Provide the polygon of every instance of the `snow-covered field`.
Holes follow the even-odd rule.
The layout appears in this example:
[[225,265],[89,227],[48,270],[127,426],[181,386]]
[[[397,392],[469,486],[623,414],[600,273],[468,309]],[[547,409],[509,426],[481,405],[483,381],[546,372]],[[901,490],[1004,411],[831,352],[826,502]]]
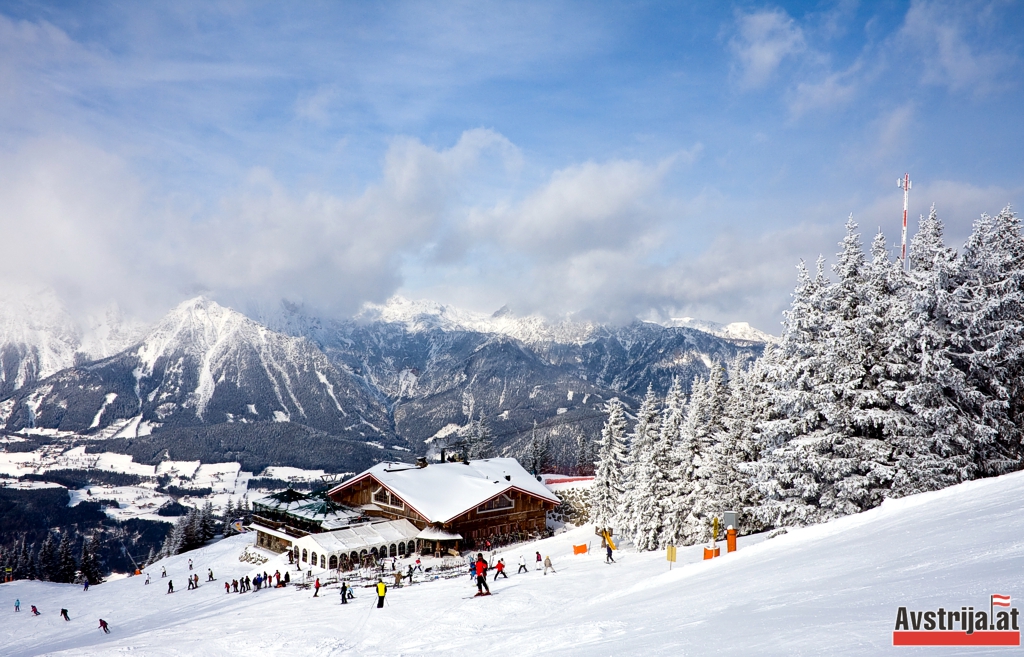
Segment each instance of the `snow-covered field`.
[[[200,495],[184,495],[178,501],[183,505],[200,507],[207,501],[212,502],[215,510],[219,511],[248,493],[248,483],[253,474],[242,470],[238,462],[204,464],[199,461],[163,461],[154,466],[136,463],[131,456],[107,452],[86,454],[84,446],[68,447],[61,444],[45,445],[33,452],[0,452],[0,486],[23,487],[27,484],[16,479],[29,474],[42,475],[55,470],[95,470],[135,475],[143,479],[137,486],[92,485],[71,492],[70,507],[82,501],[104,499],[118,501],[118,507],[105,507],[106,514],[118,520],[137,518],[174,523],[175,517],[160,516],[155,513],[161,505],[171,500],[171,496],[157,491],[157,478],[166,476],[168,484],[188,492],[210,489],[211,493]],[[48,482],[36,482],[33,487],[41,487]]]
[[[590,528],[580,528],[501,555],[509,565],[510,577],[491,584],[494,596],[474,599],[470,578],[426,582],[389,592],[387,607],[378,611],[368,590],[359,590],[353,603],[341,607],[335,587],[312,599],[312,590],[276,589],[241,595],[223,593],[223,579],[256,572],[253,566],[237,560],[251,536],[238,536],[152,566],[153,584],[146,587],[138,576],[95,586],[87,593],[77,586],[35,582],[0,584],[0,607],[5,615],[0,637],[4,655],[107,655],[111,654],[170,655],[745,655],[1007,654],[1013,648],[892,648],[891,642],[897,608],[986,607],[990,593],[1021,596],[1020,574],[1024,569],[1024,472],[885,503],[881,508],[768,540],[756,536],[740,541],[740,551],[712,561],[699,561],[701,548],[685,548],[671,573],[662,553],[617,552],[617,564],[605,565],[602,553],[572,556],[572,543],[597,542]],[[550,555],[558,572],[545,576],[537,571],[516,575],[519,553],[530,559],[535,549]],[[211,566],[219,581],[184,591],[187,559],[192,558],[202,581]],[[179,592],[169,595],[158,571],[165,565]],[[104,635],[97,627],[100,616],[111,624],[112,634]],[[25,610],[36,604],[44,615],[35,618]],[[64,606],[73,620],[66,623],[57,615]],[[13,614],[13,599],[20,598],[23,612]],[[272,571],[280,566],[273,560],[258,569]]]

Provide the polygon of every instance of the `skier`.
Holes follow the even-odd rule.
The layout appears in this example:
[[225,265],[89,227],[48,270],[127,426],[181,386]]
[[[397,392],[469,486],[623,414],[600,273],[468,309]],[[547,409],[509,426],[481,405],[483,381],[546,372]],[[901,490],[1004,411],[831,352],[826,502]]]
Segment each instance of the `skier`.
[[378,601],[377,608],[384,608],[385,597],[387,590],[386,584],[379,578],[376,586],[378,597]]
[[230,593],[230,583],[226,581],[225,581],[224,585],[226,594],[227,593]]
[[170,594],[174,592],[173,585],[173,580],[169,580],[168,590],[167,593]]
[[541,570],[541,568],[543,560],[539,551],[537,551],[536,554],[536,570]]
[[316,578],[314,585],[315,592],[313,597],[318,597],[318,593],[321,586],[319,578]]
[[613,553],[611,545],[606,545],[606,563],[616,563],[613,557]]
[[166,578],[167,577],[166,568],[164,567],[162,567],[162,572],[161,576],[162,578]]
[[406,576],[406,577],[410,584],[412,583],[413,579],[413,575],[414,569],[412,563],[411,565],[410,563],[408,572]]
[[288,571],[286,571],[284,575],[284,584],[287,585],[290,583],[290,575]]
[[70,621],[70,620],[67,609],[62,608],[60,611],[60,616],[66,621]]
[[31,605],[31,611],[35,616],[41,615],[36,606],[35,605]]
[[279,588],[281,585],[281,574],[279,570],[275,571],[276,584]]
[[193,571],[193,563],[192,559],[189,559],[188,562],[190,572],[192,569]]
[[496,573],[494,577],[495,582],[500,575],[508,579],[507,573],[505,573],[505,565],[503,559],[499,559],[499,560],[495,567]]
[[151,582],[150,574],[147,573],[145,582],[144,583],[145,585],[149,585]]
[[20,599],[16,599],[14,604],[14,608],[15,612],[20,612]]
[[394,571],[394,588],[400,588],[401,586],[402,575],[401,571]]
[[108,625],[106,621],[102,619],[99,619],[99,628],[103,630],[106,634],[109,634],[110,632]]
[[483,553],[478,553],[478,557],[474,565],[476,574],[478,593],[477,595],[490,595],[489,587],[486,581],[487,564],[483,557]]
[[232,587],[235,592],[238,592],[238,583],[237,578],[236,580],[232,580]]
[[544,575],[546,575],[549,567],[554,574],[556,572],[554,568],[550,559],[550,556],[546,556],[543,561],[544,565]]
[[245,581],[245,587],[246,591],[251,591],[252,587],[251,580],[249,576],[246,576]]
[[212,568],[208,570],[208,581],[215,581],[215,579],[212,572]]
[[347,598],[348,588],[346,582],[342,582],[341,589],[341,604],[347,604]]
[[187,579],[187,590],[192,590],[193,588],[193,581],[190,575]]
[[528,572],[526,564],[525,556],[520,554],[519,561],[519,568],[516,574],[520,574],[524,572]]
[[84,592],[88,592],[90,584],[88,579],[86,578],[84,582],[83,589]]
[[417,570],[421,572],[423,572],[421,561],[419,557],[417,557],[415,561],[415,565]]

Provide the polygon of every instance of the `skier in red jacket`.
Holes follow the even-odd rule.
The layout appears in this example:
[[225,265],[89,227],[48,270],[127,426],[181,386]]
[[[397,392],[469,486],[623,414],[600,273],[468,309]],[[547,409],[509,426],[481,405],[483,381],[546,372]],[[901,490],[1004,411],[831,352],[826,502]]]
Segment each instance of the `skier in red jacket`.
[[486,572],[488,568],[487,564],[483,557],[482,553],[478,553],[478,557],[475,563],[475,570],[477,578],[478,595],[490,595],[489,587],[486,580]]
[[505,577],[507,579],[508,577],[506,572],[505,574],[505,565],[503,559],[499,559],[495,567],[496,572],[494,578],[495,582],[499,576]]

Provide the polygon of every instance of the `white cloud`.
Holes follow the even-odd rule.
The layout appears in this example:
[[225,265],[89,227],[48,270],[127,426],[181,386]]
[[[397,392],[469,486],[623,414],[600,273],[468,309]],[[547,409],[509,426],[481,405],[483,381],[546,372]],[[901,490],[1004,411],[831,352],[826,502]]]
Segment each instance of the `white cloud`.
[[730,41],[730,47],[738,61],[737,71],[738,81],[741,88],[752,89],[763,87],[769,82],[784,59],[802,52],[807,48],[802,30],[786,12],[780,9],[737,14],[738,33]]
[[818,83],[798,82],[789,102],[790,113],[796,118],[812,110],[826,109],[847,103],[855,94],[857,86],[853,76],[858,67],[856,66],[846,71],[838,73],[831,73]]
[[967,90],[985,94],[994,89],[1004,72],[1020,66],[1019,61],[998,50],[985,48],[986,21],[990,12],[976,3],[925,2],[918,0],[913,2],[896,38],[916,53],[920,68],[920,80],[926,84],[945,86],[954,91]]

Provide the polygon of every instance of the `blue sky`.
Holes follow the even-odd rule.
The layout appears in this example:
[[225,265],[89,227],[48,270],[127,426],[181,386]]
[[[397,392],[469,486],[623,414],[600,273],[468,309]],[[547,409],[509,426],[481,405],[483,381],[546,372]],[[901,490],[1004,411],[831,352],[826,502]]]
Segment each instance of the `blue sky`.
[[788,4],[733,3],[169,3],[164,9],[141,3],[56,3],[0,2],[0,225],[5,243],[0,275],[5,285],[46,284],[83,309],[113,301],[141,315],[158,313],[187,296],[202,292],[238,307],[286,298],[338,316],[396,293],[490,311],[507,304],[520,313],[579,314],[605,320],[686,315],[721,321],[745,320],[774,333],[793,288],[797,261],[833,253],[851,212],[868,237],[880,228],[896,246],[903,199],[894,181],[907,170],[912,176],[911,217],[935,204],[953,245],[959,246],[980,214],[1019,204],[1024,190],[1020,3],[856,2]]

